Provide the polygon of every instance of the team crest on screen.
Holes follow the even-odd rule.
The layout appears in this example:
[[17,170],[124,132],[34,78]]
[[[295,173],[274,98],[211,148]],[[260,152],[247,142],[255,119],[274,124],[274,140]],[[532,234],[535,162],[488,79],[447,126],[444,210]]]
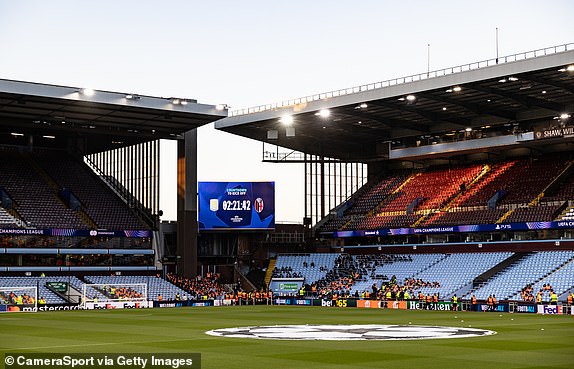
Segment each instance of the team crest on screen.
[[263,199],[262,199],[258,197],[258,198],[255,199],[254,204],[254,208],[257,213],[261,213],[263,211],[264,207],[264,203]]
[[294,340],[401,340],[480,337],[495,334],[494,331],[470,328],[430,326],[396,325],[294,325],[272,326],[257,326],[219,329],[209,331],[205,333],[214,336],[238,338]]

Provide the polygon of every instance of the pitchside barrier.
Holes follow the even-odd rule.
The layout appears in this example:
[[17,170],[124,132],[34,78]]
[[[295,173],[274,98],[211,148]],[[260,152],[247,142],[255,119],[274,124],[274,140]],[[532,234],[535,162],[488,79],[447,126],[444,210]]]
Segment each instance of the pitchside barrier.
[[[272,304],[279,305],[308,306],[339,307],[342,308],[350,307],[367,308],[380,308],[404,310],[422,310],[445,311],[451,311],[455,310],[452,302],[447,301],[431,302],[426,302],[415,300],[402,301],[388,300],[335,299],[303,298],[287,296],[283,297],[275,297]],[[493,305],[489,305],[481,302],[474,305],[465,301],[457,303],[457,311],[493,312],[522,313],[557,314],[561,314],[574,315],[574,306],[566,305],[547,305],[549,304],[537,305],[532,303],[520,302],[503,302]]]
[[[174,301],[122,301],[88,302],[82,305],[70,304],[43,304],[36,307],[24,305],[7,311],[45,311],[78,310],[88,309],[92,310],[125,309],[158,308],[226,306],[239,305],[281,305],[350,308],[388,309],[405,310],[453,311],[453,303],[446,301],[432,302],[428,303],[416,300],[401,301],[389,300],[365,300],[349,298],[330,299],[312,298],[303,298],[291,296],[283,296],[270,299],[218,299]],[[481,302],[474,305],[464,301],[458,303],[458,311],[492,312],[527,313],[535,313],[549,315],[574,315],[574,306],[565,304],[552,305],[548,304],[537,304],[522,302],[503,302],[492,306]],[[7,310],[8,306],[0,304],[0,312]]]
[[37,287],[35,286],[24,287],[18,286],[12,286],[8,287],[0,287],[0,313],[5,312],[37,312],[38,300]]
[[132,309],[153,308],[153,301],[138,301],[140,302],[132,301],[128,301],[124,302],[118,301],[111,301],[107,302],[100,302],[96,303],[92,302],[87,302],[84,304],[85,310],[102,310],[125,309]]

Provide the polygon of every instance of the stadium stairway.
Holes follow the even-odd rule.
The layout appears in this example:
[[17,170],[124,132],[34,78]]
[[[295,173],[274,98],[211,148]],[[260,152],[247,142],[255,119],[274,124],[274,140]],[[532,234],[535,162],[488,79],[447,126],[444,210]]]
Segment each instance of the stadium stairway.
[[26,223],[22,220],[22,216],[20,214],[15,208],[10,208],[12,209],[6,209],[7,213],[13,217],[17,220],[17,224],[22,228],[26,228],[28,227]]
[[22,227],[25,225],[22,220],[15,217],[6,210],[4,208],[0,207],[0,224],[4,227],[9,226],[13,226]]
[[568,177],[571,176],[574,169],[574,161],[569,161],[565,168],[552,180],[536,198],[532,200],[529,206],[533,206],[537,205],[544,197],[548,192],[554,190],[564,184],[565,181],[567,181]]
[[511,209],[507,211],[507,212],[503,214],[501,218],[500,218],[494,223],[499,224],[505,221],[512,213],[513,213],[515,209]]
[[482,170],[467,184],[465,189],[457,192],[447,201],[443,205],[438,211],[432,211],[426,214],[411,226],[416,227],[420,225],[426,226],[431,225],[437,219],[441,217],[443,212],[447,212],[451,208],[456,205],[457,205],[462,195],[469,191],[476,191],[475,184],[479,182],[486,174],[490,172],[490,165],[483,165]]
[[266,286],[268,287],[270,282],[272,278],[273,271],[277,262],[277,258],[275,257],[276,258],[271,258],[267,267],[267,268],[264,281]]
[[473,284],[472,291],[487,283],[490,278],[499,273],[510,266],[519,262],[524,258],[532,253],[514,253],[514,254],[497,265],[478,276],[473,280]]
[[248,292],[255,291],[257,290],[256,286],[242,273],[238,265],[236,264],[234,268],[234,270],[235,278],[241,282],[241,285],[244,291]]
[[[565,301],[568,294],[574,286],[574,254],[571,258],[536,281],[532,285],[534,291],[540,290],[543,286],[545,284],[551,285],[552,287],[557,293],[559,297],[559,301]],[[516,299],[520,299],[520,293],[518,293],[510,298]]]
[[438,258],[431,263],[427,265],[423,268],[421,270],[417,271],[416,275],[414,276],[413,277],[428,270],[437,264],[442,262],[450,256],[449,254],[444,254]]
[[410,182],[417,177],[421,175],[421,172],[410,175],[408,178],[398,185],[399,186],[395,189],[376,206],[369,212],[368,212],[366,216],[369,217],[377,215],[384,207],[384,205],[388,202],[393,200],[395,198],[394,197],[390,195],[395,195],[399,194],[402,189]]
[[[574,211],[574,206],[567,206],[561,213],[557,218],[557,220],[572,220],[570,219],[572,213],[573,215]],[[566,219],[565,218],[566,216]]]
[[[45,169],[40,166],[32,157],[26,155],[26,159],[34,170],[50,187],[57,195],[62,188],[62,186],[55,181],[48,173]],[[84,204],[80,204],[82,205],[79,210],[76,210],[75,212],[82,222],[92,229],[100,228],[96,224],[82,208],[84,207]],[[69,207],[61,200],[60,196],[56,196],[64,205],[64,206]]]

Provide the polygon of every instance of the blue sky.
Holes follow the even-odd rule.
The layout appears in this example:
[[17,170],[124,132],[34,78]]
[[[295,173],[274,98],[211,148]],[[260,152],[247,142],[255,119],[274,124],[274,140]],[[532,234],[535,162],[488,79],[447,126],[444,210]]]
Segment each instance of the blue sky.
[[[227,103],[233,110],[331,90],[424,72],[427,68],[427,44],[430,44],[430,69],[437,69],[495,57],[495,28],[499,27],[499,54],[506,55],[574,41],[574,25],[571,19],[574,9],[573,1],[410,1],[401,3],[385,1],[179,1],[64,1],[20,1],[0,0],[0,78],[76,86],[89,86],[98,89],[163,96],[178,96],[192,98],[207,104]],[[261,163],[261,144],[215,131],[211,125],[199,130],[199,180],[272,180],[277,182],[277,221],[301,221],[303,214],[303,168],[297,164],[279,165]],[[162,204],[167,219],[175,219],[175,178],[173,145],[166,144],[163,157]]]

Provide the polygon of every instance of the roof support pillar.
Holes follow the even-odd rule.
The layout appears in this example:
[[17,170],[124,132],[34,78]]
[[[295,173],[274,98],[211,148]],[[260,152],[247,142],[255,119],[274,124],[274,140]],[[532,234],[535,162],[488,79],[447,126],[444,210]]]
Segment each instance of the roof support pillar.
[[184,139],[178,141],[177,184],[177,252],[178,259],[177,264],[177,272],[187,277],[195,277],[197,274],[198,229],[197,220],[197,129],[184,133]]

